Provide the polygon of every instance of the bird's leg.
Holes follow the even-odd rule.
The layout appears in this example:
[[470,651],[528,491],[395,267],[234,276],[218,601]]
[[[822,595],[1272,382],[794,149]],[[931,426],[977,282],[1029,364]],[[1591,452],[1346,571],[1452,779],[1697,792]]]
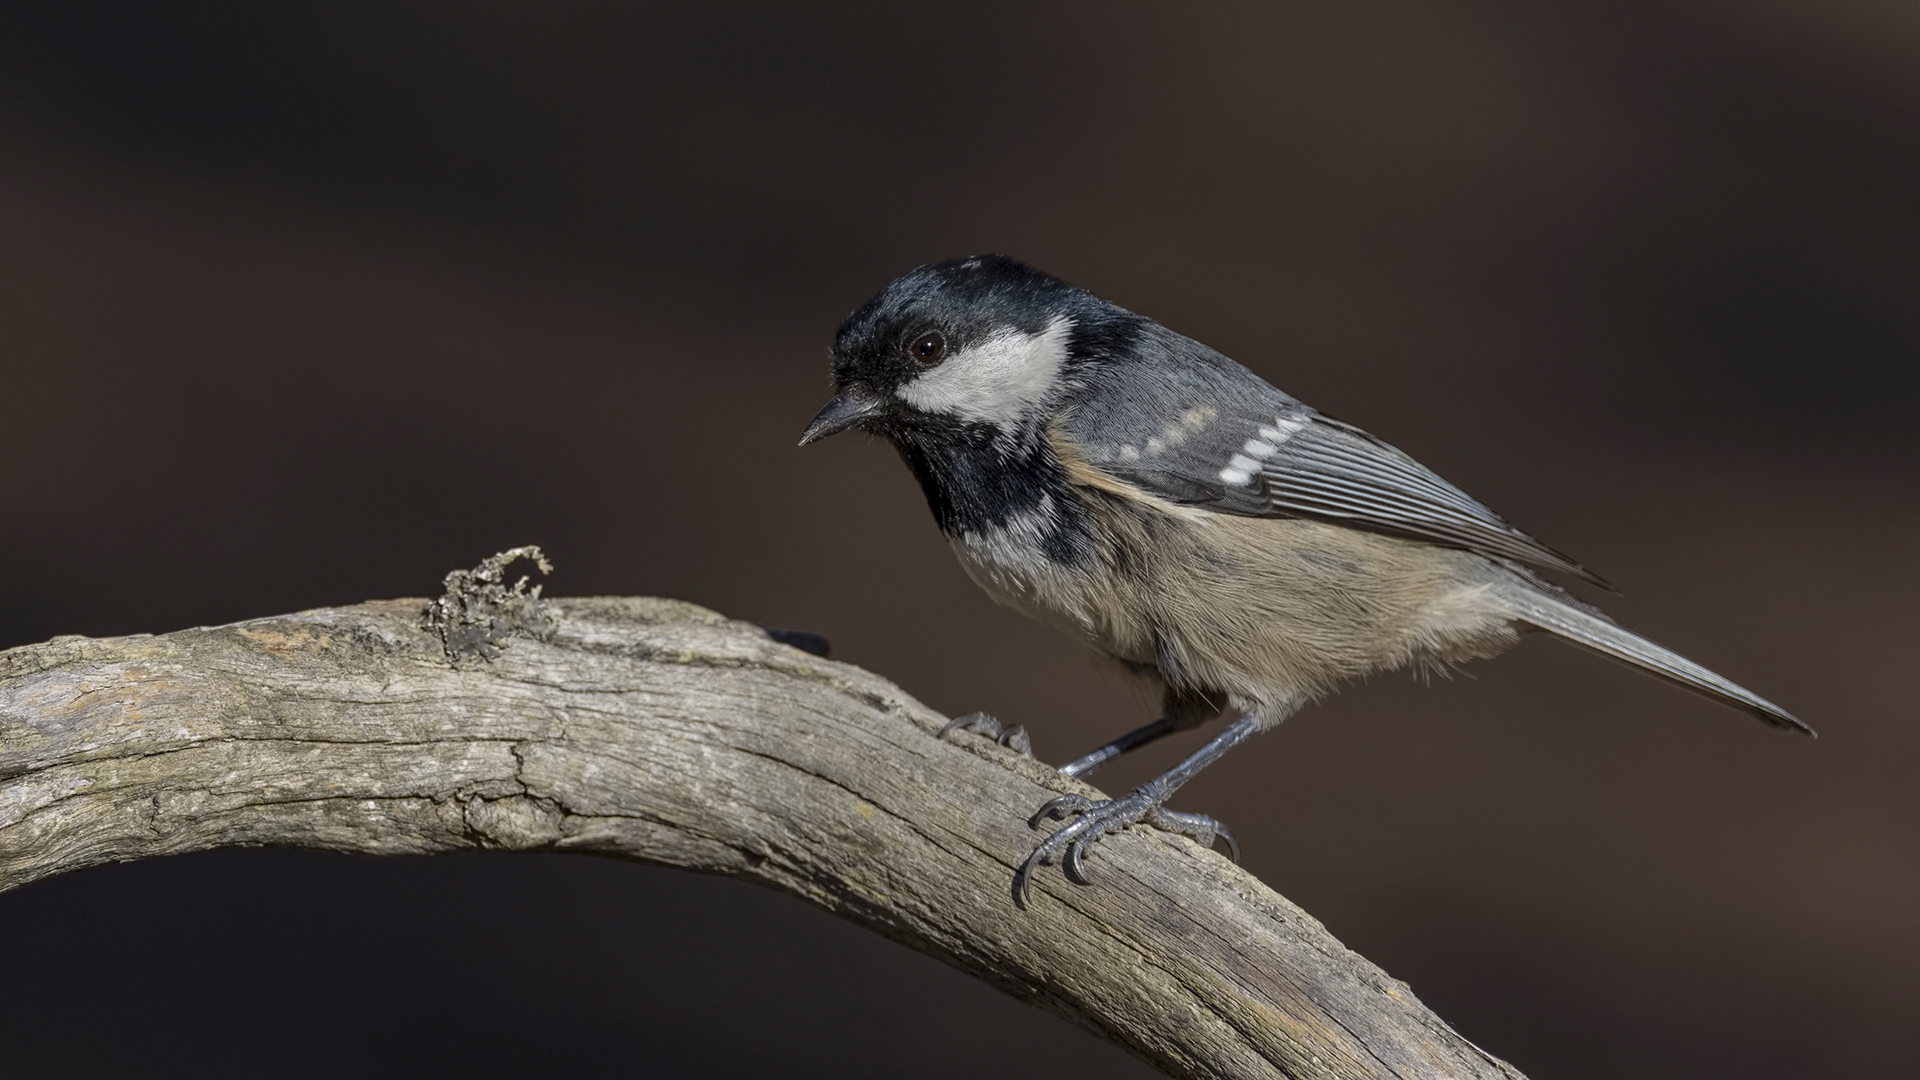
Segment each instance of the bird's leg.
[[1165,810],[1163,806],[1175,790],[1261,727],[1258,717],[1244,714],[1203,747],[1161,776],[1114,800],[1095,800],[1076,794],[1062,796],[1045,803],[1030,820],[1030,827],[1038,828],[1043,820],[1074,819],[1037,846],[1015,874],[1011,888],[1016,905],[1026,908],[1031,877],[1037,867],[1059,861],[1067,878],[1080,885],[1090,884],[1083,865],[1087,849],[1108,833],[1142,823],[1188,836],[1210,847],[1216,838],[1225,839],[1237,862],[1239,849],[1230,831],[1218,821],[1202,815]]
[[984,735],[1000,745],[1014,750],[1028,757],[1033,757],[1029,735],[1022,725],[1005,727],[993,716],[984,712],[972,712],[954,718],[944,725],[937,737],[945,739],[952,732],[964,730]]
[[[1169,686],[1165,695],[1161,719],[1138,728],[1060,767],[1058,772],[1069,777],[1082,778],[1119,756],[1171,734],[1202,725],[1220,714],[1226,702],[1218,694],[1190,689],[1179,689]],[[1156,673],[1158,669],[1147,669]]]
[[1058,771],[1063,775],[1076,778],[1087,776],[1108,762],[1130,751],[1183,729],[1173,718],[1163,717],[1128,733],[1060,767]]

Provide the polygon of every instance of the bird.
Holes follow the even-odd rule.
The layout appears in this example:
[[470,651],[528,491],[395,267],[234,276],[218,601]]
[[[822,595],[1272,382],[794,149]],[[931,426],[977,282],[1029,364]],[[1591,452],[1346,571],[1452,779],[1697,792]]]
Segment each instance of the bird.
[[[855,428],[890,442],[920,485],[935,522],[969,576],[995,600],[1066,632],[1162,687],[1159,718],[1059,767],[1060,774],[1082,778],[1125,752],[1232,712],[1225,729],[1169,771],[1114,799],[1067,794],[1043,803],[1028,824],[1059,823],[1014,872],[1011,899],[1025,909],[1037,869],[1057,863],[1068,880],[1087,886],[1086,856],[1103,836],[1141,824],[1240,851],[1231,830],[1210,816],[1166,808],[1172,793],[1223,754],[1345,682],[1409,665],[1439,670],[1502,653],[1528,632],[1542,632],[1730,706],[1777,728],[1813,735],[1813,729],[1776,704],[1628,630],[1543,575],[1560,574],[1606,588],[1605,580],[1521,530],[1387,442],[1303,404],[1213,348],[1005,255],[979,255],[924,264],[896,278],[842,321],[831,345],[832,398],[803,431],[801,446]],[[978,712],[954,720],[942,734],[968,728],[1030,753],[1026,732]]]

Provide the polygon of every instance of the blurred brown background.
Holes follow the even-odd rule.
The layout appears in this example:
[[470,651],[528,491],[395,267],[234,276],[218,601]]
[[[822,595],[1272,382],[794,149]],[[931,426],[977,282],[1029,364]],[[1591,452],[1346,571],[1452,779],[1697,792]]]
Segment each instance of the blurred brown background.
[[[1798,711],[1824,737],[1800,740],[1544,641],[1431,688],[1399,676],[1352,689],[1229,757],[1179,798],[1235,825],[1251,866],[1473,1038],[1538,1077],[1891,1076],[1908,1060],[1920,994],[1920,729],[1911,704],[1920,474],[1920,8],[1868,0],[1176,5],[45,3],[0,8],[0,643],[159,630],[436,589],[442,574],[512,544],[540,542],[556,559],[555,593],[667,593],[767,624],[810,629],[943,711],[983,708],[1032,728],[1041,757],[1059,761],[1149,716],[1144,693],[1064,640],[991,604],[962,578],[891,451],[850,437],[801,453],[793,441],[826,394],[825,348],[841,316],[916,262],[991,249],[1017,255],[1223,349],[1311,404],[1372,429],[1620,585],[1619,618]],[[710,1075],[1141,1077],[1143,1066],[1059,1021],[777,894],[646,868],[556,856],[383,861],[259,850],[97,869],[0,896],[0,1070],[11,1076]],[[1157,772],[1184,744],[1103,774],[1110,791]]]

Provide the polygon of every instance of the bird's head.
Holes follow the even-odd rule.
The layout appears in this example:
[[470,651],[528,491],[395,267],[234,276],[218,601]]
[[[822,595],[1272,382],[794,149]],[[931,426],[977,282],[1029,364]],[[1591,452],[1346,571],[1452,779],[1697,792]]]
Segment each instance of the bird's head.
[[924,265],[896,279],[842,322],[833,345],[833,373],[836,395],[803,432],[802,446],[855,426],[896,439],[965,429],[1004,436],[1037,428],[1057,405],[1070,379],[1077,325],[1111,307],[1079,289],[1005,256],[985,255]]

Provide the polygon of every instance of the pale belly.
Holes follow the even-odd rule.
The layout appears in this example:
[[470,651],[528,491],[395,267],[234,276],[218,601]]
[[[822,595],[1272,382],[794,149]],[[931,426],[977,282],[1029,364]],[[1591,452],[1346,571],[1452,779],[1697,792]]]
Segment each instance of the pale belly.
[[1498,653],[1514,641],[1509,615],[1490,600],[1487,577],[1498,569],[1467,553],[1307,521],[1213,517],[1197,524],[1143,513],[1138,507],[1107,504],[1101,521],[1109,547],[1085,567],[1064,566],[1047,558],[1038,540],[1014,527],[953,537],[951,546],[971,578],[997,600],[1130,663],[1157,665],[1171,683],[1257,701],[1316,696],[1344,680],[1417,662],[1441,664]]
[[1116,603],[1123,598],[1110,588],[1101,589],[1102,575],[1065,566],[1044,557],[1037,545],[1019,542],[1022,538],[1005,531],[966,534],[949,538],[956,557],[971,579],[996,601],[1081,640],[1103,652],[1132,663],[1151,663],[1155,660],[1151,625],[1127,605]]

